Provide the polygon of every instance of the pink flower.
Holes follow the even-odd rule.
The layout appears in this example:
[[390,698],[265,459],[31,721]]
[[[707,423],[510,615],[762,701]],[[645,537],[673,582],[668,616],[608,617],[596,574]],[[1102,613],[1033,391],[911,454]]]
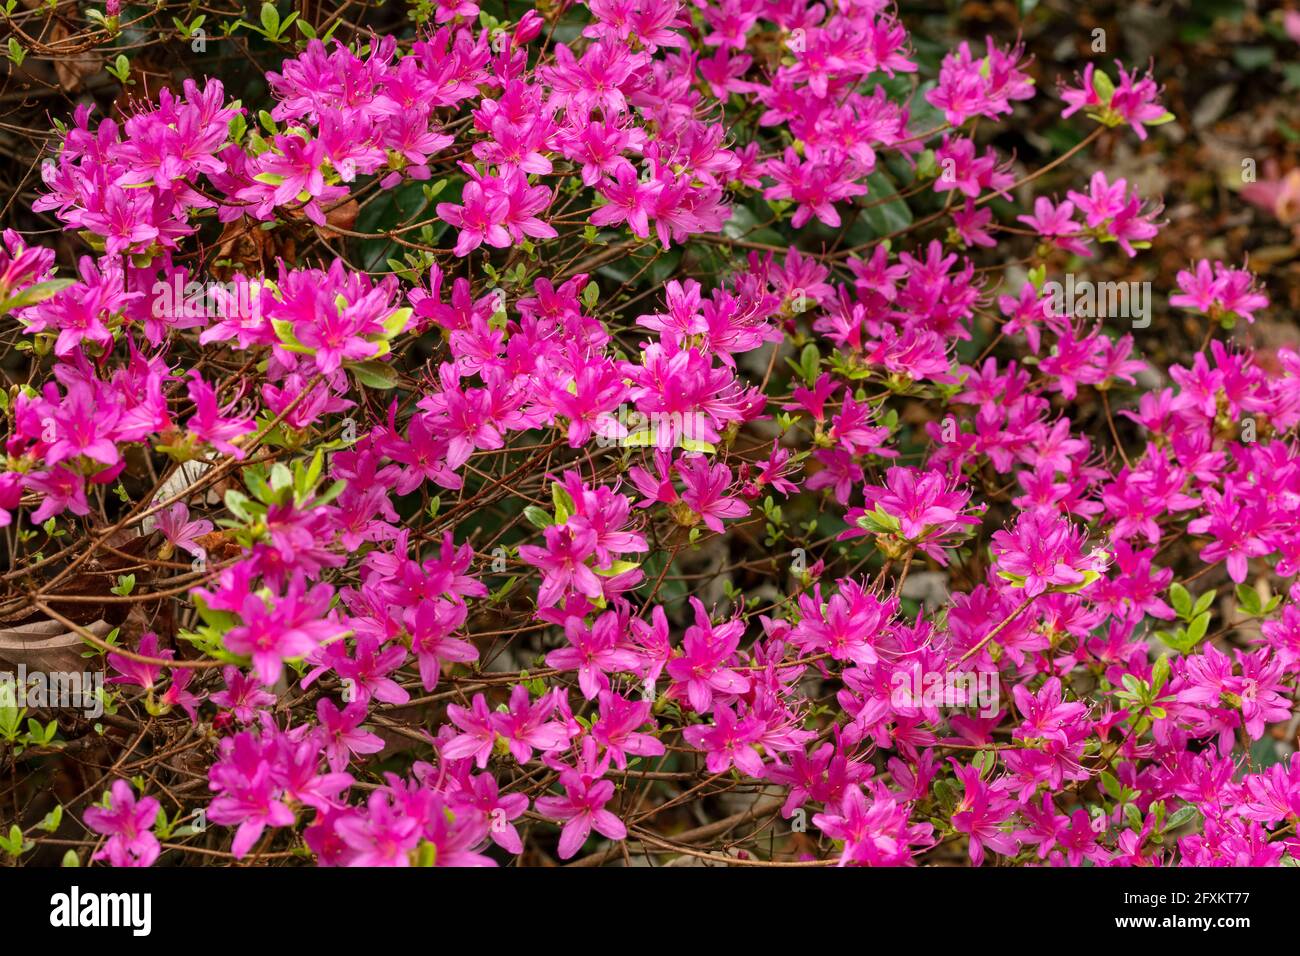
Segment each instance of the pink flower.
[[346,768],[353,754],[372,754],[381,752],[385,745],[381,737],[362,728],[367,712],[366,706],[357,700],[340,709],[330,700],[322,697],[317,703],[317,715],[325,736],[325,749],[330,769],[339,773]]
[[1146,126],[1166,123],[1175,119],[1158,101],[1162,91],[1149,74],[1140,77],[1136,70],[1128,71],[1116,60],[1119,82],[1117,86],[1103,71],[1098,71],[1092,63],[1087,64],[1080,86],[1063,88],[1061,96],[1068,105],[1061,115],[1067,117],[1082,109],[1091,117],[1109,127],[1128,124],[1142,141],[1147,138]]
[[267,827],[286,827],[295,824],[295,815],[281,799],[283,789],[274,782],[272,762],[273,741],[269,746],[260,741],[251,731],[244,731],[231,738],[222,738],[218,744],[219,758],[209,769],[209,786],[217,795],[208,806],[208,817],[212,822],[225,826],[239,825],[231,851],[239,860],[246,856]]
[[470,710],[454,704],[447,705],[447,717],[461,731],[441,746],[442,756],[449,761],[473,757],[477,766],[481,769],[485,767],[492,754],[496,739],[494,716],[489,710],[483,694],[475,694]]
[[[164,670],[161,666],[134,660],[110,651],[108,657],[109,664],[119,675],[107,679],[107,683],[136,685],[147,690],[152,689]],[[159,636],[152,631],[143,633],[135,650],[139,656],[171,660],[175,655],[175,651],[170,649],[159,651]]]
[[198,557],[206,557],[206,550],[198,544],[196,539],[211,532],[214,526],[211,521],[204,519],[189,521],[189,508],[182,502],[178,502],[170,508],[160,511],[156,517],[156,528],[172,548],[178,548]]
[[559,721],[547,720],[558,705],[562,692],[558,688],[542,697],[533,705],[527,686],[520,684],[514,687],[511,693],[508,712],[492,714],[492,723],[496,733],[506,740],[511,753],[521,765],[532,759],[534,748],[548,753],[568,746],[570,734],[567,727]]
[[591,598],[601,597],[603,591],[601,582],[586,561],[595,551],[597,538],[594,532],[588,529],[552,525],[544,529],[545,547],[522,545],[519,549],[519,558],[543,572],[543,582],[538,592],[538,604],[543,607],[554,605],[566,594],[575,593]]
[[470,642],[451,636],[465,623],[467,611],[463,602],[439,599],[422,601],[414,608],[408,608],[402,616],[411,636],[411,649],[416,653],[423,687],[429,692],[437,687],[442,662],[468,662],[478,659],[478,650]]
[[699,599],[690,597],[695,613],[695,624],[687,629],[682,642],[680,655],[668,660],[666,671],[674,682],[668,694],[678,699],[686,699],[697,713],[708,713],[712,707],[715,693],[730,695],[746,693],[750,688],[750,681],[728,665],[736,651],[744,625],[740,620],[732,620],[715,628]]
[[236,720],[244,724],[252,723],[260,712],[274,706],[277,700],[276,696],[264,690],[262,684],[252,676],[246,675],[236,667],[226,666],[221,670],[227,689],[210,694],[209,700],[220,707],[231,710]]
[[459,230],[458,239],[453,251],[455,255],[463,257],[484,243],[497,248],[505,248],[511,244],[511,237],[504,224],[509,208],[509,199],[481,180],[472,179],[464,185],[461,205],[440,202],[436,208],[438,217]]
[[993,536],[993,552],[997,562],[999,576],[1024,589],[1027,599],[1043,593],[1049,588],[1076,589],[1097,579],[1106,566],[1104,556],[1097,553],[1084,554],[1085,537],[1068,520],[1037,511],[1020,514],[1013,530],[998,531]]
[[845,788],[840,799],[812,818],[813,824],[830,838],[845,843],[838,865],[891,866],[913,865],[915,853],[934,844],[933,829],[930,823],[910,823],[910,807],[882,788],[873,789],[870,803],[862,788],[856,784]]
[[526,795],[518,793],[500,794],[496,779],[489,774],[480,774],[470,777],[468,784],[452,794],[452,806],[455,811],[466,805],[485,816],[489,822],[488,830],[491,841],[508,852],[516,855],[523,852],[523,845],[517,829],[511,822],[523,815],[528,808],[529,800]]
[[394,805],[390,795],[382,790],[375,790],[368,799],[364,813],[340,818],[335,825],[335,830],[354,854],[348,862],[349,866],[368,867],[383,866],[406,867],[410,865],[410,853],[418,846],[421,836],[421,818],[404,813],[400,807]]
[[216,449],[237,459],[244,458],[244,451],[231,443],[237,438],[256,429],[250,419],[226,416],[233,403],[221,409],[217,403],[215,390],[204,381],[197,370],[191,370],[189,383],[187,387],[189,396],[195,407],[195,412],[186,425],[188,432],[201,442],[212,445]]
[[883,602],[850,579],[842,579],[839,592],[827,601],[822,600],[820,585],[815,586],[812,596],[805,594],[799,596],[800,620],[790,632],[789,640],[805,654],[828,653],[833,660],[849,661],[863,667],[875,664],[879,659],[876,647],[889,621],[897,611],[896,601]]
[[763,724],[751,712],[739,719],[731,708],[718,703],[713,709],[714,723],[711,727],[706,725],[690,725],[683,730],[683,736],[690,745],[706,753],[706,767],[710,773],[723,773],[733,766],[749,776],[762,777],[764,772],[763,760],[753,746],[763,733]]
[[965,792],[952,815],[952,825],[957,832],[968,834],[970,859],[975,866],[980,866],[984,859],[986,847],[1002,855],[1011,856],[1019,850],[1019,840],[1003,826],[1013,817],[1015,803],[984,782],[977,767],[961,765],[956,758],[950,758],[957,781],[964,785]]
[[1244,269],[1232,269],[1217,261],[1199,260],[1195,266],[1195,271],[1183,270],[1176,274],[1180,292],[1170,297],[1170,305],[1199,311],[1214,318],[1227,319],[1243,318],[1248,322],[1254,322],[1254,311],[1269,306],[1268,297],[1256,288],[1254,275]]
[[1189,522],[1186,530],[1193,534],[1209,534],[1211,540],[1200,551],[1201,560],[1209,563],[1225,559],[1229,575],[1234,582],[1242,582],[1246,579],[1250,559],[1270,553],[1271,549],[1259,532],[1258,523],[1263,517],[1257,510],[1231,496],[1222,494],[1211,487],[1204,491],[1204,507],[1202,515]]
[[864,486],[865,508],[850,509],[845,518],[859,526],[842,533],[840,539],[849,539],[873,531],[878,533],[893,529],[896,536],[915,546],[942,565],[948,564],[945,549],[955,546],[980,520],[969,512],[970,492],[960,488],[938,471],[922,471],[893,466],[887,471],[885,487]]
[[469,18],[475,17],[479,11],[479,5],[471,0],[435,0],[435,22],[441,24],[452,20],[458,17]]
[[960,127],[970,116],[981,115],[995,120],[1000,114],[1012,113],[1011,100],[1027,100],[1033,96],[1033,81],[1019,68],[1029,62],[1021,63],[1022,44],[1005,51],[997,49],[989,36],[986,57],[974,57],[967,42],[962,42],[955,53],[947,53],[942,62],[937,86],[926,94],[926,99],[934,106],[943,110],[949,124]]
[[677,471],[685,485],[680,499],[712,531],[723,534],[724,528],[721,519],[747,516],[750,508],[740,498],[725,496],[732,479],[732,471],[724,464],[710,466],[706,457],[702,455],[687,455],[677,462]]
[[259,596],[249,595],[244,598],[240,611],[241,623],[227,632],[224,639],[226,647],[233,653],[250,656],[256,676],[267,686],[275,684],[281,676],[284,661],[304,657],[316,650],[321,643],[340,634],[342,629],[329,611],[333,590],[328,584],[317,584],[308,589],[301,578],[294,578],[285,594],[269,605]]
[[1056,205],[1045,197],[1039,197],[1035,200],[1033,216],[1021,215],[1017,219],[1034,229],[1040,236],[1054,238],[1056,247],[1090,258],[1092,254],[1085,241],[1081,241],[1077,238],[1082,231],[1082,226],[1072,219],[1075,209],[1074,203],[1068,200]]
[[45,494],[40,506],[31,515],[32,524],[42,524],[49,518],[60,514],[66,510],[77,516],[89,515],[89,505],[86,498],[86,483],[84,478],[62,467],[57,467],[45,472],[34,472],[25,477],[26,488]]
[[113,867],[150,867],[162,851],[159,842],[150,829],[160,809],[159,801],[149,796],[137,800],[130,784],[120,779],[114,781],[109,792],[106,807],[94,806],[87,808],[83,816],[86,826],[96,832],[109,837],[103,847],[93,855],[96,860],[108,859]]
[[81,222],[84,227],[105,238],[105,248],[110,255],[131,251],[140,251],[159,236],[158,224],[153,220],[154,206],[148,194],[138,190],[130,190],[110,184],[96,196],[92,204],[81,215]]
[[663,755],[666,751],[664,744],[650,734],[638,732],[638,728],[654,721],[651,713],[652,701],[631,701],[611,691],[602,691],[599,695],[599,707],[600,717],[591,726],[592,737],[607,750],[615,765],[621,769],[627,769],[627,755],[651,757]]
[[764,190],[764,199],[788,200],[796,205],[796,211],[791,221],[792,226],[797,229],[814,217],[827,226],[838,227],[842,222],[835,203],[868,193],[868,186],[855,181],[870,172],[843,158],[823,162],[803,161],[794,149],[787,147],[782,160],[772,159],[764,167],[764,173],[777,181],[776,185]]
[[535,801],[536,810],[543,815],[564,822],[558,847],[560,859],[568,859],[575,855],[585,842],[593,829],[611,840],[619,841],[626,838],[627,830],[622,821],[605,807],[615,794],[614,783],[601,779],[606,761],[595,762],[595,742],[589,738],[584,744],[583,755],[578,768],[564,766],[560,772],[559,781],[565,792],[563,796],[542,796]]
[[650,234],[648,218],[655,208],[655,202],[663,188],[663,184],[656,178],[642,183],[633,167],[626,162],[616,167],[613,180],[600,183],[597,191],[607,200],[607,204],[594,211],[591,216],[592,224],[598,226],[618,225],[625,222],[636,237],[645,238]]
[[1234,744],[1234,731],[1240,726],[1252,740],[1260,740],[1267,724],[1285,720],[1291,713],[1292,704],[1286,696],[1282,662],[1271,655],[1266,648],[1250,654],[1234,649],[1239,675],[1231,659],[1207,642],[1201,654],[1182,658],[1182,673],[1169,690],[1180,704],[1190,705],[1188,716],[1197,735],[1217,732],[1221,754],[1230,752]]
[[639,668],[641,658],[626,643],[626,623],[617,612],[609,611],[598,616],[589,628],[581,618],[571,617],[564,623],[565,637],[571,646],[550,652],[546,657],[546,665],[562,670],[577,670],[580,690],[587,700],[595,699],[601,691],[609,688],[608,673],[623,671],[630,672]]

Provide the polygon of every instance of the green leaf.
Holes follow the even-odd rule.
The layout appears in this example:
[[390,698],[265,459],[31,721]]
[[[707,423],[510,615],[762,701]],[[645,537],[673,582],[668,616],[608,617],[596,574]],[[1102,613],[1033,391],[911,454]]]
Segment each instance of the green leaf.
[[1124,797],[1125,789],[1114,775],[1108,771],[1102,771],[1101,776],[1103,786],[1106,792],[1117,801],[1123,801]]
[[1185,649],[1186,644],[1185,637],[1185,632],[1181,627],[1175,632],[1170,632],[1162,630],[1156,630],[1155,636],[1170,647],[1181,652]]
[[266,482],[262,467],[244,469],[243,476],[245,483],[256,499],[266,504],[276,503],[276,496],[270,485]]
[[1153,691],[1158,693],[1165,685],[1170,675],[1171,670],[1169,658],[1167,653],[1162,653],[1153,667],[1151,683],[1151,687]]
[[960,799],[960,794],[955,784],[951,780],[941,779],[935,781],[933,788],[934,792],[944,810],[950,813],[957,805]]
[[281,319],[272,319],[271,324],[282,345],[286,350],[301,354],[313,355],[315,350],[303,344],[297,339],[293,321]]
[[504,584],[490,595],[489,602],[493,604],[499,604],[508,596],[515,586],[519,579],[519,575],[511,575]]
[[1054,592],[1071,594],[1078,593],[1089,586],[1101,577],[1101,573],[1094,570],[1086,570],[1082,572],[1083,576],[1083,580],[1079,583],[1067,586],[1054,586],[1051,590]]
[[410,308],[402,308],[393,311],[382,321],[383,333],[383,338],[386,342],[402,333],[406,328],[414,311]]
[[1172,606],[1182,619],[1186,620],[1191,618],[1192,600],[1190,594],[1184,586],[1176,582],[1170,585],[1170,597]]
[[913,219],[911,209],[905,201],[897,198],[897,191],[892,181],[883,171],[878,170],[866,177],[869,193],[859,201],[869,205],[861,210],[861,217],[876,237],[883,237],[899,231],[911,225]]
[[1197,599],[1191,616],[1199,615],[1210,608],[1217,596],[1217,589],[1211,589]]
[[283,462],[276,462],[272,467],[270,477],[270,486],[277,494],[290,488],[294,486],[294,475]]
[[560,525],[565,524],[570,516],[575,513],[575,504],[571,496],[558,482],[553,482],[552,487],[552,497],[555,510],[554,515],[554,523]]
[[378,390],[386,390],[394,388],[398,381],[397,372],[390,364],[376,360],[370,360],[365,362],[345,363],[345,367],[351,372],[358,383],[366,387]]
[[1100,69],[1096,69],[1093,74],[1093,86],[1103,106],[1109,106],[1115,90],[1113,82],[1106,72]]
[[1200,814],[1198,810],[1195,806],[1185,805],[1173,813],[1167,820],[1162,828],[1165,831],[1172,831],[1177,829],[1190,822]]
[[1262,610],[1262,600],[1255,588],[1243,583],[1236,585],[1235,592],[1241,610],[1252,617],[1259,616]]
[[821,357],[818,347],[814,344],[810,343],[802,350],[800,358],[800,365],[805,383],[810,387],[814,386],[818,377]]
[[251,521],[252,519],[247,507],[251,502],[247,495],[235,489],[228,489],[224,496],[224,504],[229,511],[242,521]]
[[16,858],[34,846],[34,842],[24,840],[23,830],[15,823],[10,829],[7,838],[0,841],[6,853]]
[[[313,500],[314,507],[320,507],[331,503],[338,497],[347,486],[346,480],[336,480],[323,492],[315,496]],[[436,503],[431,502],[431,507]],[[435,513],[432,517],[436,517]]]
[[46,832],[53,833],[58,829],[62,820],[63,812],[63,808],[61,804],[55,806],[44,818],[37,826],[40,829]]
[[68,279],[52,279],[29,286],[0,303],[0,315],[28,307],[49,299],[63,290],[75,284],[76,280]]
[[529,505],[524,508],[524,516],[529,522],[539,529],[544,529],[554,524],[552,517],[543,509],[535,505]]
[[260,21],[264,30],[269,38],[273,38],[278,35],[280,23],[280,17],[277,8],[273,3],[266,2],[262,4],[260,12]]

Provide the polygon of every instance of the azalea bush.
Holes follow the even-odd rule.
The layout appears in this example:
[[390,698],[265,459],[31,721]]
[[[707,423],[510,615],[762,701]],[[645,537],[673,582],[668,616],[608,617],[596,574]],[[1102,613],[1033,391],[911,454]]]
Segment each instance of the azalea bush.
[[[1257,357],[1249,333],[1271,298],[1243,261],[1189,260],[1162,297],[1200,339],[1171,360],[1161,323],[1059,292],[1133,270],[1165,226],[1162,200],[1089,158],[1175,123],[1153,67],[1101,55],[1055,85],[1017,42],[963,41],[935,52],[885,0],[597,0],[539,4],[428,0],[366,22],[339,5],[303,17],[269,3],[230,18],[119,7],[83,11],[79,29],[128,92],[108,111],[84,105],[57,123],[31,210],[55,221],[75,254],[57,266],[50,234],[4,233],[0,301],[9,346],[0,518],[7,540],[2,620],[70,635],[80,668],[104,676],[100,716],[0,701],[6,764],[17,782],[4,852],[20,860],[90,864],[579,865],[1283,865],[1300,858],[1294,690],[1300,669],[1300,354],[1285,348]],[[125,53],[153,41],[245,53],[159,85]],[[1032,162],[999,146],[1032,104],[1061,118],[1071,137]],[[42,48],[41,11],[9,5],[11,62]]]

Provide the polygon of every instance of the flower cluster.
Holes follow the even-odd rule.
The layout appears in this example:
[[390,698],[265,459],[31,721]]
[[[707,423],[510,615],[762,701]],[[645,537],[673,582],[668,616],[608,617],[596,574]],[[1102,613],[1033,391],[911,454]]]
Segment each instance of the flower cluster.
[[[7,232],[0,253],[0,311],[30,353],[32,373],[6,393],[0,525],[16,530],[16,602],[83,635],[120,712],[203,728],[184,735],[210,794],[118,779],[80,819],[105,840],[94,858],[131,866],[200,846],[252,862],[304,855],[322,865],[493,865],[512,860],[615,860],[626,850],[727,856],[655,832],[657,814],[757,784],[784,791],[746,804],[782,842],[756,841],[749,855],[855,865],[913,865],[947,857],[1050,865],[1271,864],[1300,859],[1300,758],[1272,742],[1292,716],[1300,662],[1300,354],[1212,336],[1269,310],[1267,293],[1246,269],[1200,260],[1179,273],[1170,308],[1208,328],[1205,347],[1159,366],[1115,319],[1060,314],[1045,289],[1049,275],[1119,248],[1122,268],[1159,234],[1161,202],[1103,170],[1085,171],[1021,207],[1021,178],[979,127],[1004,122],[1041,88],[1022,46],[960,44],[915,93],[922,65],[900,16],[882,0],[826,4],[761,0],[590,2],[565,11],[548,4],[504,22],[474,3],[434,3],[414,36],[312,38],[266,75],[267,110],[235,102],[218,79],[190,80],[117,119],[77,108],[35,204],[85,241],[72,278],[55,278],[54,254]],[[1058,111],[1098,121],[1095,137],[1147,136],[1171,117],[1150,74],[1088,67]],[[110,638],[69,617],[74,603],[113,619]],[[160,297],[196,285],[204,308]]]

